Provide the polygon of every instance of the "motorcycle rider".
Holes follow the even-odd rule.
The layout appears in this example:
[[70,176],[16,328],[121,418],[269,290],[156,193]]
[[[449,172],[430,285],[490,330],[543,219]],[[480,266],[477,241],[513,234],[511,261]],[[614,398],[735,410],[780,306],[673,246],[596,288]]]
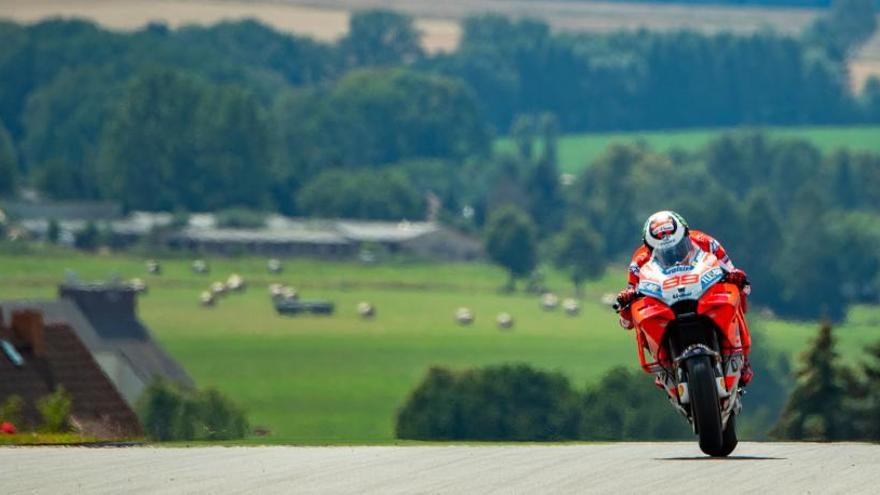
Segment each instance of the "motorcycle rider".
[[[716,256],[726,273],[725,280],[738,286],[746,297],[750,294],[751,287],[745,272],[735,267],[721,244],[711,236],[698,230],[691,230],[683,217],[672,211],[660,211],[651,215],[645,223],[643,231],[643,243],[634,253],[628,269],[627,287],[618,293],[617,300],[620,325],[627,330],[634,327],[630,305],[639,296],[637,289],[641,267],[652,259],[657,259],[664,266],[688,263],[698,248]],[[753,375],[746,348],[741,382],[744,387],[751,379]]]

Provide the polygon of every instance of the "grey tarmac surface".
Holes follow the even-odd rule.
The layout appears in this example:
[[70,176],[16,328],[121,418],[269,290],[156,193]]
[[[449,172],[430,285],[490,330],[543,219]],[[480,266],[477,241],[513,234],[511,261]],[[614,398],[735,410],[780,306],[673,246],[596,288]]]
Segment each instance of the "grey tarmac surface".
[[71,493],[175,493],[319,493],[324,494],[505,493],[641,493],[737,493],[880,494],[880,444],[742,443],[728,460],[703,457],[694,443],[618,443],[591,444],[476,446],[305,447],[111,448],[0,448],[0,491],[4,494],[31,493],[64,494]]

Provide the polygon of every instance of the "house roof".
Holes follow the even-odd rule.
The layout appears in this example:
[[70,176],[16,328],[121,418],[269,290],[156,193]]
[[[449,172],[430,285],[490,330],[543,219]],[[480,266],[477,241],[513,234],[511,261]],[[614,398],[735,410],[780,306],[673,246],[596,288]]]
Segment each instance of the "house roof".
[[440,230],[439,226],[432,222],[379,222],[341,221],[335,222],[336,229],[348,239],[361,242],[403,242]]
[[132,314],[95,305],[83,307],[77,304],[73,299],[63,297],[56,300],[22,300],[0,301],[0,309],[3,313],[4,321],[8,321],[13,311],[23,309],[30,309],[42,313],[47,324],[68,324],[88,349],[94,354],[104,352],[119,353],[143,382],[149,383],[156,377],[164,378],[188,387],[194,386],[194,382],[180,365],[169,356],[155,340],[147,328]]
[[[36,427],[41,421],[36,406],[37,401],[52,392],[58,385],[63,386],[72,399],[71,416],[81,432],[101,438],[120,438],[138,436],[142,433],[137,417],[108,377],[96,362],[89,351],[68,324],[48,324],[43,326],[42,335],[43,351],[38,355],[33,345],[25,342],[17,342],[17,349],[24,362],[19,368],[4,356],[0,356],[0,376],[4,377],[0,382],[0,402],[12,395],[19,395],[25,403],[22,413],[25,426]],[[0,337],[12,342],[17,340],[9,328],[0,328]]]
[[264,229],[201,228],[195,228],[189,227],[171,236],[172,238],[203,242],[219,242],[242,243],[256,242],[261,243],[299,243],[322,244],[348,244],[349,242],[345,237],[334,231],[308,228]]

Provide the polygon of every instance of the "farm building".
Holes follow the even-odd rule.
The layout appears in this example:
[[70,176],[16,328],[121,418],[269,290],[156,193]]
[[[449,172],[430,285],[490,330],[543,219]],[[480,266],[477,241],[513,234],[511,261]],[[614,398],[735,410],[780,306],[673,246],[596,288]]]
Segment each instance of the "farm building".
[[158,377],[178,384],[184,387],[193,387],[194,383],[183,368],[164,351],[137,317],[136,308],[136,292],[130,287],[117,283],[89,284],[70,282],[60,286],[58,300],[32,300],[0,301],[3,320],[7,322],[15,311],[29,310],[41,314],[47,326],[68,326],[82,343],[128,404],[133,406],[148,385]]
[[36,405],[39,400],[51,394],[60,385],[71,398],[71,421],[80,433],[99,438],[128,438],[142,435],[138,418],[70,325],[62,323],[45,324],[40,312],[25,310],[11,311],[10,325],[0,324],[0,338],[3,342],[3,355],[0,359],[0,404],[12,396],[19,396],[23,402],[19,427],[36,428],[41,420]]
[[307,220],[272,217],[264,229],[239,229],[217,228],[212,226],[190,227],[169,235],[168,240],[169,246],[206,252],[233,253],[247,252],[282,256],[301,255],[310,255],[341,258],[356,255],[363,247],[378,246],[391,253],[409,253],[429,258],[447,260],[471,260],[481,257],[482,250],[480,242],[433,222],[382,222],[339,220]]
[[423,258],[452,261],[470,261],[482,256],[481,243],[476,239],[455,231],[436,222],[334,220],[290,218],[272,214],[266,218],[265,225],[259,228],[235,228],[220,226],[214,214],[194,214],[187,217],[185,225],[175,225],[174,215],[167,213],[133,212],[126,217],[99,220],[79,218],[31,217],[18,220],[17,224],[35,238],[46,239],[51,221],[57,221],[63,243],[72,244],[76,234],[84,230],[89,222],[95,222],[98,227],[111,233],[117,246],[129,245],[156,232],[163,232],[155,239],[168,247],[208,253],[229,254],[249,253],[283,257],[296,256],[310,256],[330,258],[352,258],[365,248],[378,247],[390,253],[409,253]]

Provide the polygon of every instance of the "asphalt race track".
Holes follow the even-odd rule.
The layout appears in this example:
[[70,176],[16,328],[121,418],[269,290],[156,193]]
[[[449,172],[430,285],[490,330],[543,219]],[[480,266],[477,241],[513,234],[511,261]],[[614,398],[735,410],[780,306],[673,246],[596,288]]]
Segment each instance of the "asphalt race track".
[[32,493],[207,493],[385,493],[523,493],[698,493],[713,494],[736,493],[880,494],[880,444],[743,443],[728,460],[704,458],[693,443],[618,443],[602,444],[479,446],[332,447],[86,448],[0,448],[0,488],[3,494]]

